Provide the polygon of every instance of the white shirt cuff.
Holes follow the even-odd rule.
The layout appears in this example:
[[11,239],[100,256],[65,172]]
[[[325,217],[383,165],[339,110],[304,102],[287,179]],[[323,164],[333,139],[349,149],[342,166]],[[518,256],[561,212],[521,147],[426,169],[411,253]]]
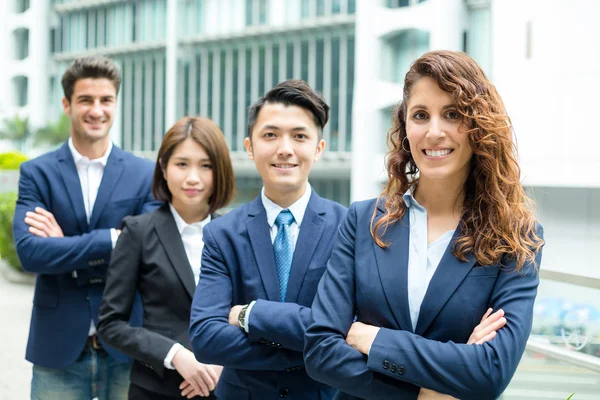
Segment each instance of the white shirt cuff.
[[245,329],[246,333],[249,333],[249,328],[250,314],[253,307],[256,302],[257,301],[252,301],[249,305],[247,311],[246,309],[246,314],[245,318],[246,320],[246,324]]
[[110,230],[111,241],[113,250],[115,248],[119,235],[117,234],[116,229],[112,228]]
[[178,350],[179,350],[184,347],[179,343],[175,343],[169,351],[166,356],[164,360],[164,364],[165,368],[172,370],[175,370],[175,368],[172,364],[172,361],[174,357]]

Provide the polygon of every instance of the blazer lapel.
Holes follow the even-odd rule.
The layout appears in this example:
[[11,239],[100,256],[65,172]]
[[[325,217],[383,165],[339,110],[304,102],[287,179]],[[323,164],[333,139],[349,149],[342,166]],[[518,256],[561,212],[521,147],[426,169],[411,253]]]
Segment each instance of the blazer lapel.
[[120,177],[123,170],[122,159],[122,152],[120,149],[113,145],[112,149],[107,161],[94,205],[90,220],[90,228],[94,229],[107,202],[110,198],[113,190]]
[[304,216],[299,232],[292,262],[291,271],[286,296],[286,302],[297,302],[300,290],[307,270],[324,230],[324,224],[325,212],[321,204],[321,198],[313,191]]
[[[384,249],[373,242],[377,264],[382,285],[391,310],[400,329],[411,332],[413,331],[410,315],[408,299],[408,262],[410,229],[408,212],[406,212],[401,221],[392,224],[388,227],[383,239],[392,244]],[[379,218],[384,214],[383,202],[378,205],[380,212]]]
[[475,262],[474,255],[470,254],[467,257],[467,261],[462,262],[453,254],[452,249],[459,234],[458,227],[436,270],[432,278],[427,290],[420,309],[418,322],[415,333],[422,336],[427,330],[442,308],[453,294],[471,270]]
[[89,230],[83,197],[81,185],[75,163],[67,143],[65,143],[58,152],[59,170],[67,191],[73,210],[81,232],[88,232]]
[[266,212],[259,197],[250,204],[250,208],[248,212],[249,219],[246,224],[248,233],[255,257],[257,266],[261,277],[268,300],[275,301],[280,301],[279,289],[272,243],[270,237],[270,229],[267,220]]
[[173,267],[189,295],[193,299],[196,286],[194,276],[179,232],[175,221],[172,215],[168,204],[161,207],[155,214],[154,221],[154,227],[158,237]]

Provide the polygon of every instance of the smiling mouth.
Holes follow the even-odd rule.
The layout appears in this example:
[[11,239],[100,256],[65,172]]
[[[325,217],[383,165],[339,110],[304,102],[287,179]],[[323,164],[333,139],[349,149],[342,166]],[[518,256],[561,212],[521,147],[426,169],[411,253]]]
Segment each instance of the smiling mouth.
[[271,165],[277,168],[285,169],[289,169],[293,168],[297,166],[296,164],[289,164],[285,163],[287,164],[273,164]]
[[424,152],[423,153],[431,157],[442,157],[448,155],[452,152],[453,152],[453,149],[442,149],[438,150],[426,149],[422,151]]

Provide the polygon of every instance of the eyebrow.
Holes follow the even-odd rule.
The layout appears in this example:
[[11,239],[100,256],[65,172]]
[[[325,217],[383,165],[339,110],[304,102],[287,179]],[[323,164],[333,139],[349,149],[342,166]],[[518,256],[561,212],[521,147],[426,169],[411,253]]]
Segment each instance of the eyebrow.
[[[261,130],[281,130],[281,128],[273,125],[266,125],[262,127]],[[307,129],[307,128],[303,126],[298,126],[300,127],[295,127],[290,130],[294,131],[306,131]]]
[[[173,159],[184,161],[189,161],[189,159],[188,157],[174,156]],[[210,158],[206,157],[199,160],[200,161],[211,161]]]
[[[419,108],[427,110],[428,108],[427,106],[419,104],[417,104],[410,108],[410,110],[412,110],[416,108]],[[456,104],[449,104],[442,107],[443,111],[444,110],[452,108],[456,108]]]
[[[80,95],[75,99],[81,100],[88,99],[92,99],[95,97],[92,95],[85,94],[81,95]],[[101,99],[112,99],[116,97],[112,95],[107,95],[105,96],[100,96]]]

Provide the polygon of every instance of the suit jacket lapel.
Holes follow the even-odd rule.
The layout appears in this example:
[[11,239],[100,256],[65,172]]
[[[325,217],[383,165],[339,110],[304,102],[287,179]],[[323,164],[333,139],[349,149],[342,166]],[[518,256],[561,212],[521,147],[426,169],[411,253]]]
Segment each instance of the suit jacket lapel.
[[458,227],[436,270],[432,278],[427,290],[420,309],[418,322],[415,333],[421,335],[425,333],[439,312],[456,290],[470,271],[475,263],[475,259],[473,255],[469,254],[465,262],[460,261],[451,251],[459,234]]
[[267,220],[266,212],[259,197],[250,204],[248,215],[249,218],[246,224],[249,236],[256,262],[264,287],[268,300],[275,301],[280,301],[279,289],[272,243],[270,237],[270,229]]
[[314,254],[325,227],[324,220],[326,214],[321,204],[321,198],[313,191],[305,212],[304,218],[300,227],[293,258],[286,296],[286,302],[297,302],[300,290],[306,273],[311,260]]
[[[410,230],[409,221],[409,213],[406,212],[402,220],[392,224],[388,227],[383,239],[392,244],[384,249],[373,242],[379,274],[383,288],[391,310],[400,329],[411,332],[413,331],[410,314],[408,299],[408,263]],[[382,202],[378,205],[379,211],[377,218],[381,217],[385,211]]]
[[89,230],[80,180],[73,158],[67,143],[65,143],[58,151],[59,170],[64,183],[77,221],[81,232],[88,232]]
[[94,229],[107,202],[110,198],[113,190],[121,175],[123,169],[122,160],[122,152],[120,149],[113,145],[112,149],[107,161],[94,205],[90,220],[90,228]]
[[182,240],[175,221],[167,203],[161,207],[155,214],[154,219],[154,228],[161,243],[170,261],[172,266],[176,272],[189,295],[192,300],[196,288],[194,275],[190,266]]

